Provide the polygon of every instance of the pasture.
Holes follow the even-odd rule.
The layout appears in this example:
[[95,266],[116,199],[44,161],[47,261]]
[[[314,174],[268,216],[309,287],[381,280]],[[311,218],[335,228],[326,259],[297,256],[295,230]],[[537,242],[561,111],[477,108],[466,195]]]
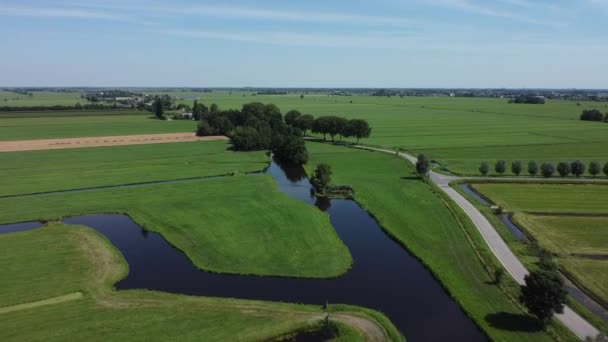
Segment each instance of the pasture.
[[263,170],[269,164],[269,158],[263,151],[246,153],[227,151],[228,145],[225,141],[206,141],[198,142],[94,148],[0,153],[0,197],[4,196],[130,184],[180,179],[185,179],[223,175],[235,173],[249,173]]
[[40,220],[51,220],[91,213],[126,213],[140,225],[151,231],[159,232],[173,245],[184,252],[198,268],[224,273],[311,277],[334,277],[344,273],[349,269],[352,261],[348,251],[336,234],[327,216],[314,208],[283,195],[269,176],[236,176],[188,183],[156,185],[134,188],[122,188],[80,193],[71,193],[29,198],[10,198],[0,199],[0,206],[4,209],[0,215],[0,222],[7,223]]
[[0,140],[6,141],[21,140],[89,137],[100,136],[114,136],[148,134],[196,132],[196,123],[191,121],[161,121],[152,117],[150,113],[144,113],[117,115],[112,115],[113,111],[105,112],[105,115],[89,115],[88,110],[84,116],[44,116],[21,118],[3,118],[0,113]]
[[[608,110],[608,104],[602,103],[549,100],[545,105],[508,104],[506,99],[480,98],[416,97],[331,96],[319,93],[306,94],[302,100],[299,94],[291,93],[287,95],[255,95],[251,92],[234,92],[206,93],[174,92],[168,94],[177,98],[181,96],[199,96],[199,101],[209,105],[214,102],[222,109],[238,109],[245,103],[256,101],[275,104],[284,112],[294,109],[317,116],[326,115],[339,115],[348,118],[359,118],[368,120],[373,129],[371,139],[364,139],[362,143],[377,146],[402,149],[415,153],[425,153],[452,172],[459,174],[476,175],[481,161],[492,163],[499,159],[543,162],[571,161],[579,159],[587,163],[594,160],[607,163],[604,146],[608,141],[608,124],[579,121],[581,110],[596,108],[604,112]],[[145,115],[138,114],[131,116],[120,116],[93,118],[39,118],[7,120],[0,121],[0,139],[4,140],[137,134],[190,132],[195,130],[196,123],[185,121],[162,122]],[[192,105],[192,101],[178,101],[182,103]],[[57,97],[66,97],[61,92]]]
[[[117,292],[112,290],[112,285],[128,273],[128,266],[119,252],[103,236],[88,228],[71,226],[53,225],[33,231],[0,236],[0,262],[3,266],[0,270],[3,287],[0,296],[0,309],[23,303],[32,303],[24,308],[8,313],[0,313],[2,324],[0,335],[1,341],[43,340],[48,341],[85,340],[89,341],[126,340],[164,341],[168,339],[189,340],[268,340],[292,331],[313,328],[322,315],[320,307],[253,301],[192,297],[140,290]],[[340,332],[346,336],[360,336],[352,327],[339,325]],[[47,305],[40,305],[38,301],[79,293],[62,302],[49,300]]]
[[515,221],[530,235],[537,241],[539,246],[557,256],[557,261],[576,283],[604,304],[608,303],[608,260],[603,260],[608,254],[608,208],[605,204],[608,197],[608,186],[601,184],[529,184],[513,183],[509,184],[492,183],[488,184],[472,184],[475,189],[514,214]]
[[284,112],[294,109],[317,116],[322,115],[338,115],[350,118],[367,119],[373,129],[371,138],[362,140],[363,144],[406,150],[415,154],[425,153],[451,171],[458,174],[476,175],[480,164],[484,161],[491,163],[501,159],[509,161],[522,160],[526,165],[528,161],[547,162],[571,161],[575,160],[608,162],[604,147],[608,140],[608,124],[579,121],[581,110],[595,108],[608,113],[608,104],[602,103],[563,101],[549,101],[544,105],[508,104],[506,99],[432,97],[411,97],[331,96],[317,94],[307,95],[301,100],[298,94],[269,96],[238,93],[210,93],[200,95],[200,101],[207,104],[216,103],[222,108],[239,108],[242,104],[253,101],[276,104]]

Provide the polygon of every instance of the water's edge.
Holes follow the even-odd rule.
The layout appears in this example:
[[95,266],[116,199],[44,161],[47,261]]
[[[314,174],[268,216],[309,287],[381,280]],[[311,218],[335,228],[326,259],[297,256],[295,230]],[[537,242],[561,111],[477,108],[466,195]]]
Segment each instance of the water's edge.
[[[115,286],[119,289],[147,289],[182,294],[289,302],[319,305],[326,303],[340,303],[368,307],[383,312],[410,341],[436,341],[451,340],[484,341],[486,337],[443,288],[428,269],[384,232],[373,217],[352,200],[315,198],[310,191],[311,187],[302,168],[278,164],[273,162],[265,172],[273,177],[282,192],[291,197],[317,207],[329,214],[331,222],[340,238],[349,249],[354,261],[351,271],[336,279],[301,279],[217,274],[201,271],[180,251],[172,247],[160,234],[145,231],[126,215],[90,215],[65,219],[64,223],[88,226],[106,236],[123,254],[129,265],[129,275]],[[0,227],[0,234],[6,231]]]

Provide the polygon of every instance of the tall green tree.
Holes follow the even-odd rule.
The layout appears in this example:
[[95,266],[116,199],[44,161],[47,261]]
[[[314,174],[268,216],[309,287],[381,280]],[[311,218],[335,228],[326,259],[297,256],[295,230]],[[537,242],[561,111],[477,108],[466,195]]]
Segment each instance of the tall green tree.
[[304,139],[300,135],[292,134],[280,134],[274,137],[271,148],[273,154],[277,159],[294,164],[302,165],[308,162],[308,154]]
[[322,163],[315,168],[311,181],[314,187],[318,190],[322,191],[326,189],[331,182],[331,176],[332,172],[331,168],[328,164]]
[[496,162],[495,167],[495,171],[501,176],[505,173],[506,169],[506,163],[504,160],[500,160]]
[[297,120],[300,116],[302,116],[301,112],[300,112],[296,110],[289,110],[285,115],[284,119],[286,124],[294,127]]
[[528,163],[528,167],[527,170],[529,175],[533,177],[537,175],[538,173],[538,166],[536,162],[535,161],[531,161]]
[[358,119],[353,119],[348,121],[344,130],[343,135],[347,137],[356,137],[358,145],[360,138],[368,138],[371,134],[372,129],[371,128],[366,120]]
[[511,168],[512,173],[518,176],[521,174],[522,170],[522,165],[521,161],[518,160],[513,162],[512,161]]
[[530,273],[525,278],[525,285],[522,285],[521,290],[520,302],[525,306],[532,315],[536,317],[543,326],[546,326],[551,320],[555,313],[562,313],[566,302],[567,290],[565,289],[564,282],[558,272],[541,269]]
[[488,174],[489,170],[489,164],[487,162],[483,162],[480,164],[479,171],[482,174],[480,175],[486,176]]
[[306,136],[306,132],[311,129],[312,129],[314,121],[314,117],[312,115],[308,114],[304,114],[296,119],[295,124],[296,127],[300,129],[303,133],[304,136]]
[[581,161],[579,160],[575,160],[577,161],[572,162],[570,166],[571,170],[571,173],[577,177],[579,177],[585,173],[585,168],[586,168],[585,164]]
[[569,175],[571,173],[571,169],[569,163],[565,162],[559,162],[557,168],[557,170],[559,174],[561,177],[565,177]]
[[596,177],[601,171],[601,167],[600,163],[596,161],[592,161],[589,165],[589,174],[590,174],[594,177]]
[[555,172],[555,168],[553,164],[551,163],[543,163],[541,166],[541,174],[546,178],[550,178]]
[[427,177],[430,170],[430,162],[428,158],[423,154],[419,154],[417,159],[416,166],[416,171],[419,176],[425,178]]
[[329,133],[331,124],[331,119],[327,116],[320,116],[322,117],[317,117],[314,121],[312,127],[312,132],[315,133],[319,134],[323,134],[323,139],[326,140],[326,135]]
[[336,116],[329,116],[329,129],[328,133],[333,141],[334,141],[334,136],[339,135],[341,141],[342,136],[342,132],[344,131],[348,121],[345,118]]
[[163,101],[160,97],[155,99],[152,105],[152,109],[154,113],[157,118],[162,119],[164,118],[164,105]]

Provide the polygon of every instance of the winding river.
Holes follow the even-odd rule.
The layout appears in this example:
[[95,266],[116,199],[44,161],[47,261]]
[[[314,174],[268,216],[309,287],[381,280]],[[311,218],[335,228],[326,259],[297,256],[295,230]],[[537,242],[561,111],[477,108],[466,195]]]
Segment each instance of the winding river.
[[[302,168],[282,165],[273,162],[265,172],[274,178],[282,192],[291,197],[315,206],[329,214],[331,221],[339,236],[349,249],[354,259],[353,268],[346,274],[336,279],[320,280],[214,274],[198,270],[184,254],[169,244],[160,234],[145,231],[125,215],[97,215],[83,216],[66,219],[65,223],[89,226],[107,237],[123,254],[129,265],[128,277],[115,285],[117,289],[147,289],[181,294],[303,303],[317,305],[339,303],[363,306],[381,311],[386,314],[409,341],[486,341],[486,337],[466,315],[426,268],[403,248],[384,233],[376,221],[354,201],[338,199],[318,199],[311,195],[311,186]],[[41,226],[34,223],[0,226],[0,234],[31,229]]]

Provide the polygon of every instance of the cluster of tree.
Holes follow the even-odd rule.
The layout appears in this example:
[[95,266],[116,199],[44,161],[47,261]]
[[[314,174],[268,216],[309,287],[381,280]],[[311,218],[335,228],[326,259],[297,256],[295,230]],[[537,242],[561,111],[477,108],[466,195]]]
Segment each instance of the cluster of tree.
[[7,112],[30,111],[55,111],[78,110],[97,110],[114,109],[118,109],[122,107],[116,104],[107,105],[95,103],[80,105],[82,104],[78,103],[72,106],[65,105],[43,106],[0,106],[0,112]]
[[201,120],[197,132],[198,136],[218,135],[228,135],[235,150],[246,151],[270,149],[277,159],[302,165],[308,161],[308,155],[302,135],[302,131],[296,127],[286,123],[278,107],[273,104],[264,104],[256,102],[243,105],[242,110],[221,110],[214,104],[206,112],[202,106]]
[[536,317],[540,324],[544,327],[550,322],[555,313],[562,313],[566,302],[567,294],[563,279],[559,273],[557,266],[548,253],[543,253],[538,264],[540,269],[530,272],[525,278],[525,284],[521,286],[520,302],[526,307],[529,313]]
[[527,95],[521,95],[516,97],[509,100],[509,103],[514,103],[519,104],[523,103],[528,104],[545,104],[545,97],[536,95],[529,94]]
[[[566,162],[561,162],[557,164],[557,168],[553,163],[542,163],[539,168],[538,164],[534,161],[530,161],[527,166],[527,173],[531,176],[535,176],[539,174],[539,170],[542,176],[547,178],[551,177],[555,174],[556,170],[561,177],[566,177],[572,174],[577,177],[583,176],[587,168],[585,164],[582,161],[578,160],[570,163]],[[602,172],[608,177],[608,162],[602,167],[600,163],[596,161],[591,161],[587,172],[594,177],[598,175]],[[495,163],[494,168],[495,172],[501,176],[506,172],[507,165],[505,160],[500,160]],[[523,167],[521,161],[515,161],[511,163],[511,172],[518,177],[523,171]],[[490,165],[486,162],[482,162],[479,168],[479,172],[485,177],[490,171]]]
[[587,121],[597,121],[602,122],[600,121],[608,122],[608,113],[605,115],[598,110],[597,109],[594,109],[590,110],[583,110],[582,114],[580,116],[580,120]]

